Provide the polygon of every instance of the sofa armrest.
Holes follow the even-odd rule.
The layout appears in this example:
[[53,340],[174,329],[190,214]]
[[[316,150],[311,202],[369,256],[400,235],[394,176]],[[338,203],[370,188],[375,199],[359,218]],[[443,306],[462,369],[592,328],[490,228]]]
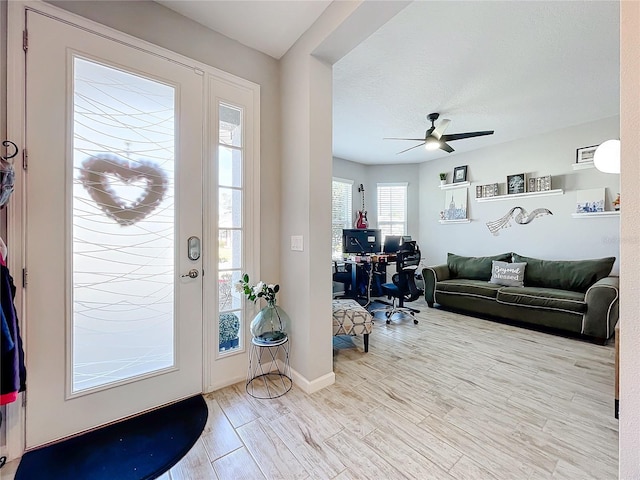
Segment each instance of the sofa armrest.
[[436,282],[450,279],[450,271],[447,265],[432,266],[423,268],[422,272],[424,284],[424,293],[425,299],[429,307],[433,307],[435,300],[435,292]]
[[588,289],[585,295],[585,301],[587,304],[587,310],[583,320],[582,333],[586,335],[600,339],[604,342],[613,335],[615,326],[618,320],[619,312],[619,277],[610,276],[602,279],[597,282]]

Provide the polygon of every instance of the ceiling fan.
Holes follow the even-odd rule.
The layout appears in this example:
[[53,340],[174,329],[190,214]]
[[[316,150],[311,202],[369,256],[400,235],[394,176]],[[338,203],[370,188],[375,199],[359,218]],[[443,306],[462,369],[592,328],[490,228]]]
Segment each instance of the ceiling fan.
[[481,136],[491,135],[495,131],[484,131],[449,134],[445,135],[444,133],[451,121],[447,119],[443,119],[436,128],[435,122],[439,117],[439,113],[431,113],[426,117],[431,122],[431,126],[426,132],[424,138],[403,138],[389,137],[383,139],[403,140],[420,141],[420,144],[398,152],[400,154],[424,145],[427,150],[433,150],[440,149],[450,153],[455,150],[446,142],[457,140]]

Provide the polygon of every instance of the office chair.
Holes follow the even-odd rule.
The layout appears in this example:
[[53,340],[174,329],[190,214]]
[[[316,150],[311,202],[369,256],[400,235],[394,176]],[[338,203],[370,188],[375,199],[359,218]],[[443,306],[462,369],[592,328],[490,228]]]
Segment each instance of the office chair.
[[350,291],[352,283],[352,275],[351,268],[354,267],[350,264],[345,263],[339,266],[337,261],[334,261],[333,274],[333,281],[344,285],[344,294],[338,297],[334,296],[334,298],[341,298],[348,297],[351,295]]
[[421,258],[421,253],[415,241],[403,243],[401,249],[397,252],[396,261],[397,272],[392,276],[392,283],[386,283],[382,285],[382,290],[384,294],[393,299],[392,305],[383,309],[376,309],[371,312],[384,311],[386,318],[386,323],[390,324],[391,317],[396,313],[408,314],[412,316],[414,324],[419,323],[414,314],[420,311],[404,306],[404,302],[411,302],[416,300],[423,294],[423,290],[417,287],[415,281],[415,277]]

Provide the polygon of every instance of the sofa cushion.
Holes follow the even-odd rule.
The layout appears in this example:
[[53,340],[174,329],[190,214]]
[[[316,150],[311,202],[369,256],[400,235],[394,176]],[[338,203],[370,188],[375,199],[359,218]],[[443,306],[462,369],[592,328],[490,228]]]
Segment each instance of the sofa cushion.
[[568,290],[585,293],[588,288],[599,280],[609,275],[615,261],[615,257],[609,257],[598,259],[571,261],[543,260],[519,255],[514,252],[513,257],[513,262],[527,262],[525,273],[524,284],[528,287],[542,287],[555,289]]
[[492,261],[511,261],[511,252],[493,256],[481,257],[468,257],[457,255],[452,253],[448,253],[447,260],[447,265],[450,271],[452,278],[460,278],[489,281],[491,277]]
[[506,286],[521,287],[523,286],[526,263],[513,263],[498,261],[493,261],[491,278],[489,283]]
[[497,298],[498,303],[565,312],[569,313],[582,314],[586,312],[587,306],[584,294],[572,291],[548,288],[530,287],[503,287],[497,293]]
[[461,279],[448,280],[437,282],[435,291],[438,293],[442,293],[456,295],[462,295],[482,297],[493,299],[495,299],[498,291],[503,286],[489,283],[485,281],[479,280]]

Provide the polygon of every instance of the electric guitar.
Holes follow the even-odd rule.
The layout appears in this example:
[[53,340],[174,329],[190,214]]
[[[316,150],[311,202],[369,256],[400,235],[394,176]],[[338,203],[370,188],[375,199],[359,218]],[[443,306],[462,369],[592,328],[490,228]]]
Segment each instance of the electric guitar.
[[362,183],[357,190],[362,193],[362,210],[357,210],[357,217],[355,223],[355,227],[359,229],[364,229],[368,228],[367,212],[365,209],[364,188]]

